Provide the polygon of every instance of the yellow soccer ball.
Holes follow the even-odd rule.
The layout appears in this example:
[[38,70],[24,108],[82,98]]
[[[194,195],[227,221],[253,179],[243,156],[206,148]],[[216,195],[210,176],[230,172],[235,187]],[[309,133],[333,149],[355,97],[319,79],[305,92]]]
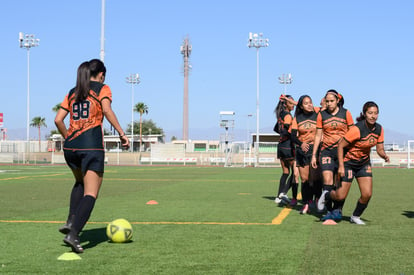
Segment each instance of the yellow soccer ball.
[[133,232],[131,224],[125,219],[120,218],[122,219],[117,219],[108,224],[108,225],[106,229],[106,233],[109,240],[115,243],[122,243],[130,241],[132,237]]

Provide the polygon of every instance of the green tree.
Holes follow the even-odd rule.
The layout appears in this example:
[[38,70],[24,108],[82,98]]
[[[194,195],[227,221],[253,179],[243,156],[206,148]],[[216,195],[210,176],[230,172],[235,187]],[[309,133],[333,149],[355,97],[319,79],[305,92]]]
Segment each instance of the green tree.
[[[57,103],[52,109],[53,112],[56,113],[58,112],[61,107],[61,104],[59,103]],[[56,128],[55,130],[51,130],[49,137],[53,136],[55,134],[60,134],[60,133]],[[62,147],[63,142],[61,137],[60,143],[61,147],[60,145],[61,150],[64,150],[62,149],[63,145]]]
[[139,149],[141,152],[142,148],[142,118],[143,114],[148,114],[148,106],[142,102],[138,102],[134,107],[134,112],[138,112],[140,115],[140,144]]
[[53,112],[57,113],[61,106],[59,102],[58,104],[55,105],[52,109]]
[[32,119],[32,123],[29,125],[32,127],[36,127],[38,128],[39,146],[39,153],[41,149],[41,133],[40,128],[43,127],[47,127],[46,123],[45,122],[45,118],[39,117],[35,117]]
[[[52,111],[55,113],[57,113],[60,108],[61,104],[60,106],[60,103],[56,104],[52,109]],[[50,135],[51,136],[54,134],[60,134],[58,130],[57,129],[55,130],[51,130]]]

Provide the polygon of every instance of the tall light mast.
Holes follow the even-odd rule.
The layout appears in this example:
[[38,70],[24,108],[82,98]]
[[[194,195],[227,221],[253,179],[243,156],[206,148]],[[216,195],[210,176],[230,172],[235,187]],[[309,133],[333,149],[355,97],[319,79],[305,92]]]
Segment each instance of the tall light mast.
[[190,66],[189,63],[189,57],[191,53],[192,49],[192,46],[190,45],[188,36],[184,39],[183,43],[180,48],[181,54],[183,54],[184,62],[184,67],[183,65],[184,73],[184,87],[183,108],[183,128],[182,139],[184,140],[188,140],[189,115],[188,108],[189,110],[188,103],[188,82]]
[[100,54],[100,59],[103,63],[104,62],[105,54],[105,0],[102,0],[101,9],[101,29]]

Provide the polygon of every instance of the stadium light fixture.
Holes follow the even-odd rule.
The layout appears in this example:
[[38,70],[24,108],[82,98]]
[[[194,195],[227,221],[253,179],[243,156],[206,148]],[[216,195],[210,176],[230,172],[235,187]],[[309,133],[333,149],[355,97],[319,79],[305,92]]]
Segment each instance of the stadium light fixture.
[[25,48],[27,51],[27,116],[26,135],[26,139],[28,148],[28,152],[30,152],[29,134],[30,124],[30,50],[32,47],[36,47],[40,45],[39,44],[40,39],[35,38],[35,34],[26,34],[26,36],[23,32],[19,32],[19,42],[20,48]]
[[284,94],[286,94],[287,90],[287,84],[291,84],[292,82],[292,77],[290,73],[288,74],[284,74],[280,77],[278,77],[279,81],[280,84],[284,84]]
[[131,84],[131,113],[132,111],[131,118],[131,152],[133,152],[134,146],[133,148],[134,138],[134,128],[133,130],[134,124],[134,85],[136,85],[140,83],[140,77],[138,73],[134,74],[130,74],[130,76],[126,77],[126,82],[129,84]]
[[256,70],[256,104],[256,144],[255,148],[256,162],[256,166],[258,166],[259,162],[258,160],[259,156],[259,101],[259,49],[262,47],[268,47],[269,45],[269,39],[263,37],[263,33],[254,33],[250,32],[247,46],[250,48],[256,48],[256,59],[257,63]]

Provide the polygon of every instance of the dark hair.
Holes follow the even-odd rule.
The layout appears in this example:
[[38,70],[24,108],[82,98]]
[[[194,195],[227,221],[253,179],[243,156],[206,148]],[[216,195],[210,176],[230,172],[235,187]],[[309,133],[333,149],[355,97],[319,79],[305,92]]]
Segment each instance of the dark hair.
[[77,80],[75,90],[75,94],[76,96],[75,101],[78,102],[85,100],[88,96],[90,88],[90,78],[95,77],[101,72],[103,72],[104,77],[106,73],[106,69],[102,61],[98,59],[92,59],[92,60],[84,62],[78,67],[77,74]]
[[91,77],[95,77],[101,72],[103,72],[103,76],[107,75],[106,74],[106,68],[101,60],[97,59],[93,59],[89,61],[89,65]]
[[[279,100],[278,104],[275,109],[274,111],[276,114],[276,118],[279,119],[282,112],[283,111],[286,109],[287,105],[286,106],[286,101],[284,100]],[[290,95],[285,95],[285,97],[292,99],[294,98]]]
[[82,101],[86,99],[89,93],[90,87],[90,73],[89,62],[84,62],[78,67],[77,74],[77,79],[76,83],[75,92],[76,97],[75,101],[78,102]]
[[368,110],[368,109],[372,107],[376,107],[379,113],[379,108],[377,104],[376,103],[372,101],[370,101],[366,102],[363,106],[363,109],[361,113],[360,112],[360,116],[356,118],[357,121],[361,121],[365,119],[366,119],[366,115],[365,114]]
[[343,107],[344,103],[344,99],[342,95],[335,90],[333,89],[331,89],[327,91],[325,97],[325,99],[328,94],[333,94],[338,100],[339,98],[338,105],[339,107]]
[[311,97],[308,95],[302,95],[298,100],[295,111],[294,115],[295,117],[300,114],[304,113],[303,104],[303,102],[305,98],[309,98],[312,101]]

